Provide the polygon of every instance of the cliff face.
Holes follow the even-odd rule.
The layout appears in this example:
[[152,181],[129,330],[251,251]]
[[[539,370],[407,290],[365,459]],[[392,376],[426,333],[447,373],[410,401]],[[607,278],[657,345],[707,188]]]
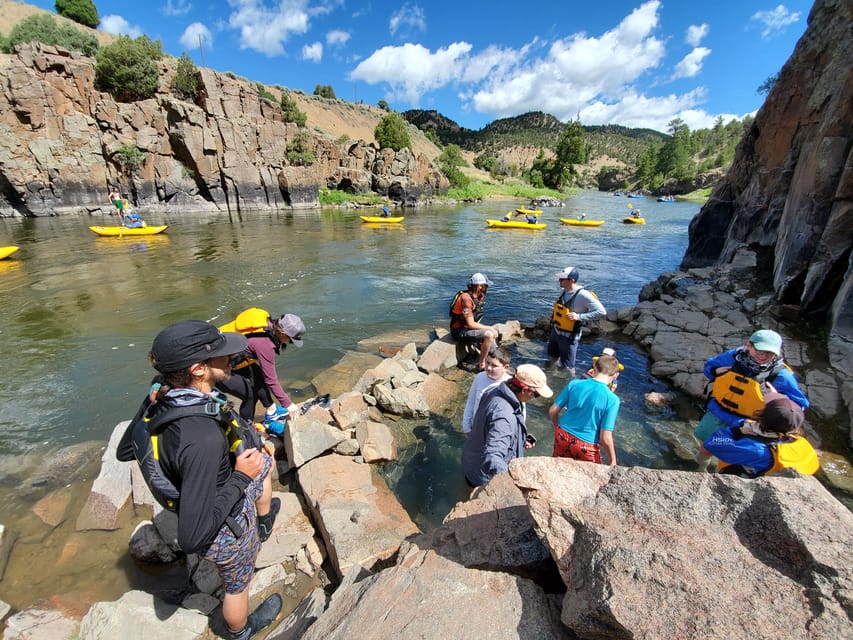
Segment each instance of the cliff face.
[[[160,91],[153,99],[121,104],[94,87],[94,60],[59,48],[35,44],[22,46],[17,53],[0,57],[0,215],[34,216],[95,209],[105,202],[107,186],[116,183],[135,205],[150,208],[178,206],[235,210],[270,207],[305,207],[318,205],[319,189],[326,186],[356,192],[372,190],[403,203],[413,203],[419,195],[447,191],[447,181],[424,154],[378,148],[362,140],[340,143],[315,130],[284,122],[278,104],[260,97],[254,83],[200,68],[201,89],[198,104],[183,101],[168,93],[176,60],[164,59],[160,64]],[[302,136],[315,159],[309,166],[292,166],[287,157],[288,146]],[[118,151],[123,147],[138,149],[143,158],[139,167],[132,171],[123,166]]]
[[757,252],[767,270],[767,283],[781,304],[799,305],[801,316],[830,319],[830,357],[837,368],[846,369],[853,357],[853,265],[850,258],[853,245],[853,49],[853,4],[848,0],[817,0],[810,14],[808,28],[738,148],[732,167],[689,227],[689,245],[682,263],[683,268],[731,263],[744,244]]

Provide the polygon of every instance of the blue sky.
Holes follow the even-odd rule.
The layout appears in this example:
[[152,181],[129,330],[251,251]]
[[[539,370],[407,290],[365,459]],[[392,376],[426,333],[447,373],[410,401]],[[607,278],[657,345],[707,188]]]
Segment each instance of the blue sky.
[[[95,0],[103,30],[135,36],[144,33],[163,42],[164,51],[178,57],[185,50],[198,65],[231,72],[252,80],[313,93],[316,84],[332,85],[338,98],[372,104],[385,99],[394,110],[434,109],[465,127],[477,130],[496,119],[539,110],[565,121],[579,117],[583,124],[616,124],[665,130],[668,122],[678,116],[693,129],[712,126],[718,116],[739,118],[758,110],[763,100],[756,87],[782,67],[805,30],[811,3],[800,0],[719,0],[715,2],[598,0],[584,2],[426,1],[350,0],[149,0],[145,2]],[[39,0],[31,4],[53,11],[53,0]]]

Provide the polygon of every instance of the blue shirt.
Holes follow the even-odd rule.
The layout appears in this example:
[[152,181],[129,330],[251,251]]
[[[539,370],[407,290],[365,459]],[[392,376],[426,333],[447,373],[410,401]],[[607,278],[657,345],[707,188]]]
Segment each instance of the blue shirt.
[[565,408],[558,420],[559,427],[575,437],[586,442],[595,444],[599,442],[601,430],[613,431],[621,400],[608,387],[606,383],[591,379],[576,379],[569,382],[557,397],[554,403],[561,408]]

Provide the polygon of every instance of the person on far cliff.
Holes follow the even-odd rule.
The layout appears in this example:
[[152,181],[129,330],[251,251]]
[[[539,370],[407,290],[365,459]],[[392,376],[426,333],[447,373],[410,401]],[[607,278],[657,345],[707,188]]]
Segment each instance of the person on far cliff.
[[483,394],[473,420],[471,433],[464,443],[462,455],[463,470],[467,484],[472,488],[487,484],[492,477],[498,473],[507,471],[509,462],[513,459],[524,456],[524,451],[534,446],[535,440],[527,432],[525,403],[538,397],[551,398],[554,392],[548,387],[546,374],[536,365],[524,364],[519,366],[513,376]]
[[[770,393],[781,393],[803,409],[809,408],[809,401],[799,387],[795,376],[784,360],[782,353],[783,339],[776,331],[761,329],[753,333],[743,346],[725,352],[706,361],[704,367],[704,373],[712,385],[706,412],[694,431],[694,436],[703,443],[711,434],[724,427],[739,427],[748,419],[755,419],[765,407],[765,394]],[[710,455],[701,447],[697,461],[704,462]]]
[[811,444],[805,439],[802,427],[804,421],[803,408],[783,394],[769,393],[766,398],[765,408],[760,412],[757,421],[746,419],[739,427],[725,427],[713,433],[703,444],[704,448],[719,459],[718,468],[720,473],[737,475],[748,478],[753,478],[790,467],[806,475],[814,475],[820,468],[817,454]]
[[558,366],[565,368],[573,375],[575,372],[576,356],[584,325],[606,315],[606,310],[595,294],[578,284],[579,271],[570,265],[556,274],[560,286],[563,290],[553,308],[551,333],[547,347],[548,355],[557,359]]

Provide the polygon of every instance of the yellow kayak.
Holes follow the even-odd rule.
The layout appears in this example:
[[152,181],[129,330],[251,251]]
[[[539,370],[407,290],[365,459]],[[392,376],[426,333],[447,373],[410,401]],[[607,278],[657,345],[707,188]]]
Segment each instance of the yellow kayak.
[[623,223],[628,224],[646,224],[645,218],[639,217],[623,217]]
[[17,251],[20,247],[12,245],[13,246],[0,246],[0,260],[8,257]]
[[89,226],[90,230],[100,236],[118,237],[148,235],[153,235],[161,233],[167,229],[167,225],[161,225],[157,226],[147,226],[136,228],[132,228],[117,226]]
[[373,216],[359,216],[363,222],[370,223],[398,223],[403,222],[404,216],[391,217]]
[[547,224],[545,223],[531,223],[521,220],[513,220],[505,221],[501,220],[487,219],[486,222],[489,227],[498,228],[513,228],[534,230],[546,228]]
[[538,209],[532,210],[523,206],[515,209],[516,213],[520,215],[530,215],[537,216],[542,214],[542,210]]
[[576,219],[560,218],[560,220],[563,224],[575,226],[584,226],[595,227],[603,225],[605,221],[603,220],[582,220]]

